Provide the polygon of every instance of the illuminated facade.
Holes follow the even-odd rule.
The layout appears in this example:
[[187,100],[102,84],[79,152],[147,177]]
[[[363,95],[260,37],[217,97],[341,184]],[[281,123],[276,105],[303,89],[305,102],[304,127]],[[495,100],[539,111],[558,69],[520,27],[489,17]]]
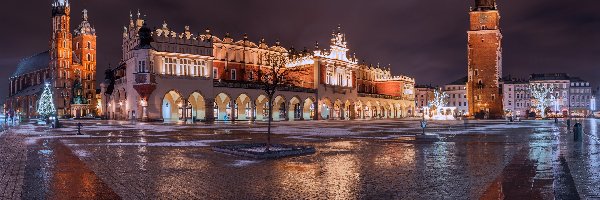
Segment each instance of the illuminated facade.
[[114,81],[108,81],[102,85],[103,98],[102,103],[107,117],[113,119],[163,120],[201,120],[205,121],[222,120],[266,120],[268,115],[268,99],[257,82],[260,70],[268,69],[266,54],[280,54],[289,58],[287,68],[303,68],[307,73],[296,76],[296,83],[278,91],[274,99],[274,120],[360,119],[397,118],[412,116],[415,108],[414,101],[414,79],[404,76],[392,76],[390,70],[359,63],[355,57],[350,55],[345,36],[339,28],[333,33],[329,50],[321,50],[317,43],[314,50],[297,51],[292,48],[286,49],[277,42],[270,46],[263,38],[257,43],[250,41],[246,35],[240,40],[236,41],[228,34],[221,38],[215,36],[208,30],[195,36],[187,25],[182,33],[178,33],[169,28],[166,23],[156,30],[149,29],[139,13],[136,18],[130,14],[130,24],[124,27],[123,38],[123,62],[119,67],[110,71],[108,76],[114,76]]
[[455,81],[444,86],[444,90],[448,95],[448,106],[455,107],[456,107],[456,115],[459,116],[467,116],[469,115],[468,110],[468,102],[466,88],[466,84],[469,78],[465,77]]
[[502,35],[500,31],[499,24],[500,16],[496,4],[494,0],[476,0],[476,6],[470,11],[470,28],[468,32],[468,77],[467,90],[469,113],[473,116],[481,118],[501,118],[504,114],[502,102],[502,93],[500,80],[502,76],[502,48],[501,43]]
[[43,89],[44,83],[51,83],[58,115],[68,117],[90,117],[95,115],[95,95],[96,51],[96,37],[95,30],[89,23],[87,10],[82,11],[82,22],[71,34],[70,25],[70,5],[68,0],[55,0],[52,4],[52,32],[49,50],[21,60],[16,70],[10,78],[9,97],[7,101],[7,111],[11,116],[18,115],[22,117],[29,118],[37,116],[36,112],[38,101]]

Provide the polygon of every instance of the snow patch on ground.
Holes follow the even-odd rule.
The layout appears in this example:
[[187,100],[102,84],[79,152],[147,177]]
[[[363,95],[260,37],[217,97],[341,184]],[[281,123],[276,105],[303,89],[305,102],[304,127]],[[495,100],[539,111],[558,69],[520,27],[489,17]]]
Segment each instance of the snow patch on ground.
[[80,158],[85,158],[90,157],[90,152],[89,152],[85,150],[75,150],[72,152]]
[[235,160],[233,164],[231,164],[231,166],[238,167],[242,167],[249,166],[249,165],[258,163],[261,161],[247,160]]

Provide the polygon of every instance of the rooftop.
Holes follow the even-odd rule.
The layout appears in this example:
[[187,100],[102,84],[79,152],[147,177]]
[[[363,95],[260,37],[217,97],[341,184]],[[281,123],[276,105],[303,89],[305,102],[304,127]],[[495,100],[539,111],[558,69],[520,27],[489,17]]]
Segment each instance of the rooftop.
[[45,51],[23,59],[19,62],[15,71],[12,75],[12,77],[15,77],[23,75],[32,72],[48,68],[50,60],[50,56],[49,51]]

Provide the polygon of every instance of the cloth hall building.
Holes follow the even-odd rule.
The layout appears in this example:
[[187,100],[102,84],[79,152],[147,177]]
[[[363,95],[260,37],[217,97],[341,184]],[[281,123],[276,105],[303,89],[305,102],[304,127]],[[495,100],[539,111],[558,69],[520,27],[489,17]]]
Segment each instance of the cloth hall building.
[[245,36],[240,40],[236,41],[228,34],[221,38],[215,36],[208,30],[201,34],[193,34],[187,25],[180,33],[173,31],[165,22],[161,27],[154,30],[150,29],[138,12],[137,19],[130,15],[130,23],[124,27],[123,38],[123,55],[122,62],[117,68],[107,71],[107,79],[102,85],[102,113],[110,119],[163,120],[167,121],[188,120],[208,121],[221,120],[266,120],[268,116],[268,99],[258,83],[257,70],[269,68],[265,55],[276,54],[287,56],[289,60],[285,67],[306,69],[308,73],[296,77],[298,80],[296,84],[280,88],[275,95],[273,107],[274,120],[363,119],[388,118],[400,118],[412,116],[415,110],[414,97],[414,79],[406,76],[392,76],[389,68],[375,67],[359,63],[355,56],[350,56],[345,36],[339,29],[332,34],[329,50],[322,50],[316,43],[314,51],[286,49],[277,42],[271,46],[262,39],[257,43],[251,41]]

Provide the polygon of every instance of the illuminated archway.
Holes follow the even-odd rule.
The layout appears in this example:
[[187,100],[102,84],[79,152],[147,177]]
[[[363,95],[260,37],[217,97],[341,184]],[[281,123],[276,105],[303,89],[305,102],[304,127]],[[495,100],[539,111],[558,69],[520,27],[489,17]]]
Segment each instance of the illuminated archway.
[[332,112],[332,108],[333,108],[331,101],[327,98],[326,98],[322,100],[322,104],[320,106],[319,110],[321,114],[322,119],[330,119],[334,116],[331,116]]
[[304,102],[303,113],[305,121],[306,120],[312,120],[314,119],[316,114],[315,103],[313,99],[311,98],[307,98]]
[[162,110],[162,116],[164,121],[176,121],[181,119],[183,115],[183,111],[181,108],[184,106],[182,97],[178,92],[174,91],[170,91],[163,97]]
[[291,120],[299,120],[303,118],[303,106],[302,102],[299,97],[295,96],[290,100],[290,102],[288,108],[288,118]]
[[252,107],[253,107],[251,98],[246,94],[242,94],[236,99],[234,107],[238,109],[234,109],[236,118],[238,120],[249,120],[253,117],[254,113],[252,109]]
[[267,97],[264,95],[260,95],[255,101],[255,112],[256,120],[267,120],[268,118],[268,105],[269,101]]
[[204,97],[198,92],[194,92],[189,96],[188,101],[190,109],[190,117],[194,120],[205,120],[206,118],[206,105]]
[[276,121],[286,120],[287,116],[286,117],[287,109],[286,101],[285,97],[281,96],[278,96],[274,98],[273,111],[273,120]]
[[216,97],[215,99],[214,106],[214,111],[215,119],[219,120],[223,120],[227,121],[232,120],[232,110],[231,99],[228,94],[223,93],[219,93]]

